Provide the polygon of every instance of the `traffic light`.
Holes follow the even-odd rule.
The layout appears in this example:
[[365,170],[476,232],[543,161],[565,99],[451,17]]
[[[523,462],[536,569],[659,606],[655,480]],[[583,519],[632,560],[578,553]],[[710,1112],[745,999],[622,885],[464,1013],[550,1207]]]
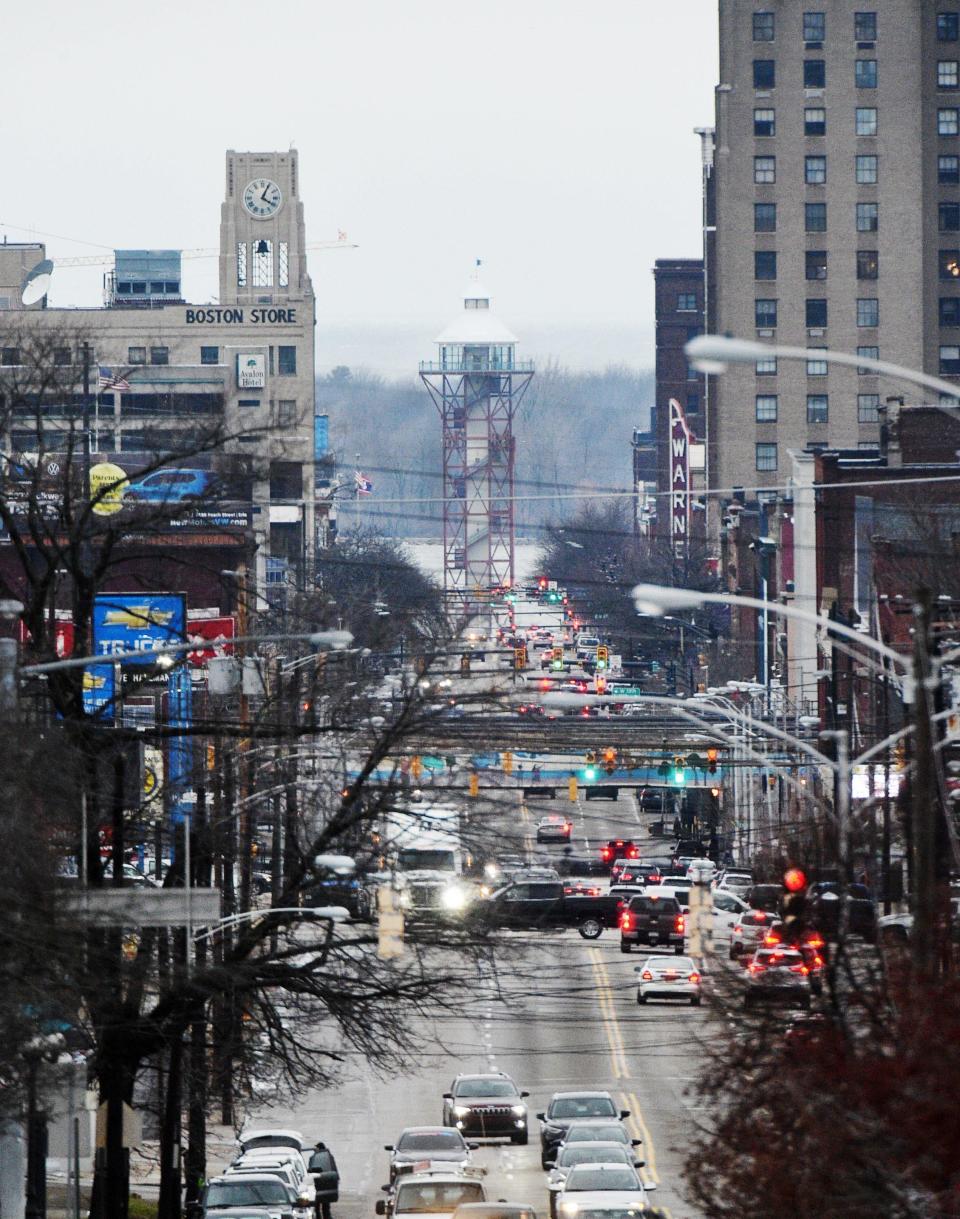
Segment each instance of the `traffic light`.
[[607,645],[598,645],[596,653],[596,669],[599,671],[607,669],[609,656]]
[[708,765],[707,769],[710,774],[717,774],[718,748],[708,748],[707,753]]
[[501,755],[502,768],[505,774],[512,774],[513,770],[513,754],[509,751],[504,751]]
[[545,577],[540,577],[538,581],[538,589],[542,592],[546,590],[548,586],[548,579]]
[[604,763],[604,768],[607,774],[611,774],[615,771],[617,764],[617,751],[613,746],[605,748],[603,757]]
[[551,668],[555,670],[562,670],[563,666],[563,654],[564,650],[562,646],[553,646],[552,651]]
[[522,645],[514,648],[514,666],[515,670],[520,671],[526,668],[526,647]]
[[785,942],[795,944],[801,942],[805,929],[805,920],[807,899],[804,891],[807,883],[806,876],[800,868],[792,867],[783,874],[784,897],[781,903]]
[[580,773],[585,781],[591,782],[596,779],[596,767],[595,769],[596,756],[594,750],[588,750],[585,755],[585,759],[586,765]]
[[570,776],[568,783],[568,797],[571,802],[576,802],[578,797],[578,782],[576,776]]
[[901,739],[896,744],[894,748],[894,755],[895,765],[897,770],[903,770],[906,765],[906,746],[905,741]]
[[468,793],[470,797],[477,797],[479,794],[479,776],[475,773],[471,773],[469,779]]
[[460,658],[460,672],[461,676],[469,676],[471,671],[471,662],[470,655],[465,653]]
[[410,771],[414,779],[420,779],[422,772],[422,761],[419,755],[414,755],[411,760]]
[[596,679],[596,690],[597,694],[605,694],[607,690],[607,682],[605,677],[599,676]]
[[591,764],[595,763],[596,757],[594,750],[588,750],[585,755],[585,759],[586,763]]
[[685,760],[682,756],[675,756],[673,760],[673,766],[670,777],[673,785],[679,787],[684,786],[686,781]]

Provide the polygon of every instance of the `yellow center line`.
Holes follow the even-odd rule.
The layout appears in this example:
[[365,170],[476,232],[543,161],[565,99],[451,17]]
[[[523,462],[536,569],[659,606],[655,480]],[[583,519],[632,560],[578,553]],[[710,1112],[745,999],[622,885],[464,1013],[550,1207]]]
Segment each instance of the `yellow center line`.
[[[625,1047],[614,1003],[610,980],[604,959],[597,948],[591,947],[589,951],[603,1027],[608,1041],[614,1078],[618,1080],[631,1080],[631,1075],[625,1051]],[[636,1092],[620,1093],[621,1107],[630,1111],[627,1125],[633,1136],[642,1140],[643,1157],[646,1161],[645,1176],[658,1186],[660,1182],[653,1139],[645,1119]]]
[[621,1094],[624,1108],[630,1109],[631,1116],[627,1121],[635,1136],[641,1138],[647,1164],[646,1172],[654,1183],[660,1185],[660,1180],[657,1167],[654,1143],[648,1127],[644,1119],[639,1101],[635,1092]]

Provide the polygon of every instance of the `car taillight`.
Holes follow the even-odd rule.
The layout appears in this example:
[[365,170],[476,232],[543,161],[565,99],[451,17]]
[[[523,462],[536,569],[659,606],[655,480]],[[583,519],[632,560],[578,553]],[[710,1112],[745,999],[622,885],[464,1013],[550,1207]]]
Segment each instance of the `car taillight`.
[[627,931],[633,930],[634,922],[632,914],[627,910],[622,913],[620,920],[620,930]]
[[612,854],[611,848],[607,846],[603,846],[600,851],[601,859],[605,860],[609,860]]
[[638,848],[635,847],[630,849],[627,853],[627,857],[631,859],[637,859],[641,856]]
[[763,937],[763,942],[765,946],[775,946],[781,943],[781,937],[776,931],[770,931]]
[[764,972],[765,966],[755,961],[751,961],[748,965],[748,970],[753,974]]
[[695,972],[689,975],[688,980],[693,983],[700,983],[700,975]]
[[818,933],[815,932],[807,937],[806,943],[816,950],[824,947],[825,941]]
[[798,974],[807,975],[809,974],[809,970],[806,964],[801,963],[789,967],[790,971]]
[[648,981],[653,980],[653,974],[648,970],[644,970],[641,976],[642,980]]
[[572,823],[568,821],[564,821],[564,828],[565,832],[570,832],[572,829]]
[[685,918],[683,914],[675,915],[674,926],[675,931],[681,933],[685,931]]

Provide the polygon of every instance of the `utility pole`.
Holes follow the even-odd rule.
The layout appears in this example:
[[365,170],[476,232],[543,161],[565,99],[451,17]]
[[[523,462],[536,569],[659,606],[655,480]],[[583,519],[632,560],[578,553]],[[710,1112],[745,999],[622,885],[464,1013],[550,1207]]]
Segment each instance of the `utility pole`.
[[912,778],[913,804],[912,811],[914,863],[913,871],[914,923],[912,938],[913,959],[917,971],[930,977],[937,975],[939,962],[937,824],[943,817],[936,782],[936,766],[931,711],[932,693],[928,685],[930,677],[930,625],[932,601],[929,589],[922,588],[918,591],[914,611],[916,623],[914,634],[915,685],[915,761]]

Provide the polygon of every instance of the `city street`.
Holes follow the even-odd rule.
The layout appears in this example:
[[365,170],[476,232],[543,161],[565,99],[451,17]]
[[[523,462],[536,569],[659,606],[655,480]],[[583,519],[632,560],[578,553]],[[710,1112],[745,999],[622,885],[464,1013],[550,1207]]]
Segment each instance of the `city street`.
[[[654,1200],[677,1218],[695,1214],[682,1200],[680,1174],[686,1143],[699,1114],[688,1091],[701,1061],[700,1039],[709,1033],[707,1010],[668,1004],[636,1005],[633,970],[643,955],[621,956],[615,931],[607,930],[597,942],[583,941],[575,932],[532,934],[509,933],[500,941],[510,945],[500,961],[503,999],[492,999],[491,972],[480,973],[475,1000],[463,1014],[420,1029],[432,1044],[401,1077],[378,1078],[374,1063],[354,1062],[341,1086],[325,1094],[308,1096],[291,1106],[250,1113],[247,1125],[291,1126],[328,1143],[336,1153],[344,1182],[336,1214],[348,1219],[370,1216],[387,1174],[385,1144],[391,1144],[404,1126],[440,1123],[443,1095],[457,1072],[505,1070],[530,1094],[530,1144],[524,1148],[498,1142],[483,1145],[475,1157],[487,1170],[488,1196],[532,1203],[541,1215],[546,1213],[545,1173],[540,1169],[538,1124],[532,1115],[544,1108],[555,1090],[607,1089],[632,1116],[626,1121],[632,1135],[644,1141],[637,1154],[648,1162],[641,1175],[659,1187]],[[575,848],[590,846],[609,836],[633,834],[647,854],[662,854],[663,843],[640,830],[631,792],[615,803],[577,804]],[[539,815],[535,805],[520,813],[526,824]]]

